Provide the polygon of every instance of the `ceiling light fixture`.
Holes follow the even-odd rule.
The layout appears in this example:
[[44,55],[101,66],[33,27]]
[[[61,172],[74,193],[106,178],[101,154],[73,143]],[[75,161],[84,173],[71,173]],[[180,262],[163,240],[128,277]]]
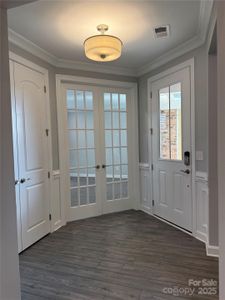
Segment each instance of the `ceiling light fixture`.
[[104,33],[108,30],[108,26],[104,24],[102,24],[97,26],[97,30],[102,34],[98,35],[92,36],[85,40],[84,43],[85,54],[89,59],[100,62],[107,62],[112,61],[117,59],[121,56],[122,48],[123,44],[121,40],[115,36],[107,35]]

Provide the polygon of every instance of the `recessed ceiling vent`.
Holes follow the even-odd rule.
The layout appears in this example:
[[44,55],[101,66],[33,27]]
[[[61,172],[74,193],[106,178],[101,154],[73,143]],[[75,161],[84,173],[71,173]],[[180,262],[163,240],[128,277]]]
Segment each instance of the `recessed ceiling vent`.
[[154,34],[156,38],[160,38],[167,37],[170,35],[170,26],[168,25],[162,25],[164,26],[159,26],[154,28]]

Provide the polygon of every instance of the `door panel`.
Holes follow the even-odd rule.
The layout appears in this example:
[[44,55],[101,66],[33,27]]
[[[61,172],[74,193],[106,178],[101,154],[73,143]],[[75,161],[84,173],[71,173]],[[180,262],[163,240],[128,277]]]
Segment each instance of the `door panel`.
[[191,165],[185,165],[184,152],[191,152],[190,135],[190,80],[189,67],[156,81],[152,85],[152,114],[153,138],[152,148],[154,169],[153,174],[153,191],[155,203],[155,214],[190,231],[192,230],[192,208],[191,185]]
[[103,146],[105,163],[104,174],[103,174],[105,183],[104,186],[106,192],[103,197],[103,213],[106,213],[131,208],[131,202],[129,196],[129,192],[128,185],[129,181],[128,168],[129,164],[128,151],[128,101],[129,97],[127,92],[114,88],[116,89],[103,90],[102,94],[103,100],[103,117],[104,141]]
[[68,183],[70,192],[69,199],[69,220],[74,220],[83,218],[86,216],[95,216],[99,214],[100,197],[99,193],[99,176],[100,168],[97,164],[99,153],[98,133],[95,128],[98,127],[96,93],[95,89],[84,86],[75,85],[64,89],[64,93],[66,97],[65,101],[66,105],[67,133],[66,145],[68,157],[67,158],[69,177],[69,181]]
[[20,195],[22,234],[22,238],[23,250],[50,232],[49,211],[48,178],[48,150],[47,139],[45,131],[47,127],[46,102],[44,91],[44,75],[19,64],[14,63],[15,98],[16,106],[17,133],[18,147],[19,174],[20,184]]
[[15,95],[14,76],[14,65],[12,61],[10,61],[10,75],[11,93],[11,97],[12,117],[13,141],[13,148],[14,166],[15,186],[16,203],[17,221],[17,228],[18,248],[18,252],[21,252],[23,248],[22,243],[22,237],[21,210],[20,195],[19,174],[19,166],[18,147],[18,143],[17,126],[16,105]]

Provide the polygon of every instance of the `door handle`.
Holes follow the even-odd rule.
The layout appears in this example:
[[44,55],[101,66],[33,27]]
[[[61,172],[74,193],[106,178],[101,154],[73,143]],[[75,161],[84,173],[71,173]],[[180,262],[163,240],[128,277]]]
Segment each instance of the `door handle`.
[[96,169],[100,169],[100,165],[96,165],[95,167]]
[[19,180],[15,180],[15,184],[16,186],[19,182]]
[[102,168],[105,169],[106,167],[106,165],[104,164],[102,164]]
[[186,174],[190,174],[192,172],[188,169],[184,170],[180,170],[181,172]]
[[22,184],[27,180],[24,178],[22,178],[20,181],[21,185]]

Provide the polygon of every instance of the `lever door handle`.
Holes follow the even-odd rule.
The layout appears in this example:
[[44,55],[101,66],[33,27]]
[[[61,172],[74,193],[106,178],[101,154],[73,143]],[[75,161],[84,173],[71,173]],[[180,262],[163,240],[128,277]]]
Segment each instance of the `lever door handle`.
[[100,165],[96,165],[95,167],[96,169],[100,169]]
[[192,172],[188,169],[184,170],[179,170],[182,172],[186,174],[190,174]]
[[24,178],[22,178],[20,181],[21,185],[22,184],[27,180]]

